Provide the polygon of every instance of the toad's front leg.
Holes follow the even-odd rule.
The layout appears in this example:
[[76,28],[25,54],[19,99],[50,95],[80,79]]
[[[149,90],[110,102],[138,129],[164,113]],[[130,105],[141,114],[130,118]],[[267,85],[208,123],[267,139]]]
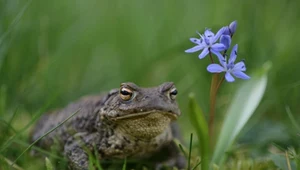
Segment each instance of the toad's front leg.
[[88,170],[89,168],[89,153],[93,154],[94,147],[95,145],[95,141],[100,141],[96,138],[99,138],[98,134],[94,133],[90,134],[83,132],[82,133],[78,133],[73,136],[69,138],[65,145],[64,149],[64,153],[68,159],[69,161],[69,165],[70,169],[77,170]]
[[158,170],[164,169],[164,167],[167,169],[172,169],[175,167],[180,170],[185,169],[186,163],[185,157],[180,153],[179,149],[174,141],[172,141],[172,142],[168,144],[161,148],[161,150],[152,156],[152,159],[156,159],[153,161],[157,162],[155,164],[155,169]]

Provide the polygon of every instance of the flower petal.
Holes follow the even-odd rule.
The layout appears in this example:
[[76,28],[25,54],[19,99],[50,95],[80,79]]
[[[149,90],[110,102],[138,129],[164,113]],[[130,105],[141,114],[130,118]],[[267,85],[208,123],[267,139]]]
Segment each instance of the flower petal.
[[234,63],[236,59],[237,55],[238,45],[236,44],[232,49],[228,63]]
[[226,82],[231,82],[235,81],[234,77],[228,72],[226,72],[225,77],[225,79],[228,81]]
[[221,65],[217,64],[211,64],[207,67],[207,71],[213,73],[218,73],[226,71],[225,70]]
[[229,28],[231,35],[232,35],[236,32],[237,22],[238,21],[234,21],[230,23]]
[[222,51],[226,49],[225,45],[221,43],[215,43],[217,44],[213,44],[211,47],[211,49],[218,52]]
[[209,38],[213,38],[215,34],[209,29],[206,29],[204,33],[205,37]]
[[227,26],[225,26],[225,31],[224,29],[223,35],[230,35],[229,27]]
[[200,58],[198,59],[201,59],[205,57],[209,52],[208,48],[204,48],[202,52],[200,53],[198,57]]
[[215,43],[224,32],[226,29],[226,27],[222,27],[217,33],[214,37],[212,43]]
[[203,46],[202,45],[198,45],[189,49],[185,50],[186,53],[192,53],[203,49]]
[[190,38],[190,41],[196,44],[201,44],[202,43],[202,39],[194,38]]
[[229,35],[222,35],[220,38],[220,43],[224,44],[226,50],[230,47],[231,41],[231,39]]
[[210,51],[218,57],[219,61],[224,68],[226,68],[227,62],[226,64],[226,59],[224,58],[220,52],[215,51],[211,49]]
[[248,76],[248,75],[241,71],[232,71],[232,74],[236,77],[241,79],[245,79],[246,80],[251,78]]
[[246,67],[244,62],[242,61],[237,63],[236,63],[233,68],[232,70],[235,71],[246,71]]

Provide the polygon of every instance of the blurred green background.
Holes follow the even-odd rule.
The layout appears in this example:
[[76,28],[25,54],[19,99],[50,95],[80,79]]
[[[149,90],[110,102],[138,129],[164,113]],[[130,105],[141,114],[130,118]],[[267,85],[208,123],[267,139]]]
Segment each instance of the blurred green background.
[[[261,147],[271,142],[278,142],[286,146],[292,145],[296,148],[300,139],[286,112],[285,107],[289,106],[291,111],[298,121],[300,94],[299,62],[300,26],[300,1],[292,0],[261,0],[244,1],[236,0],[220,1],[214,0],[206,1],[202,0],[128,1],[117,0],[113,1],[95,0],[53,0],[49,1],[31,0],[0,0],[0,118],[8,121],[18,107],[17,113],[13,121],[14,128],[21,129],[32,119],[32,115],[42,108],[46,110],[58,107],[62,107],[84,95],[103,92],[118,87],[123,82],[131,81],[141,86],[155,86],[167,81],[174,81],[179,91],[178,101],[183,113],[180,121],[184,138],[187,142],[189,134],[193,131],[186,114],[187,108],[188,94],[194,92],[201,107],[207,114],[209,106],[209,92],[211,76],[206,70],[206,66],[210,63],[207,57],[203,60],[197,59],[198,53],[185,55],[184,51],[194,45],[188,39],[192,37],[197,37],[196,31],[203,32],[206,27],[212,28],[215,33],[220,27],[227,25],[235,19],[238,23],[237,30],[232,43],[239,45],[239,51],[238,60],[245,59],[247,67],[247,72],[250,76],[267,61],[272,61],[272,68],[269,73],[269,80],[266,92],[262,102],[240,137],[239,141]],[[244,81],[238,80],[233,83],[224,83],[218,96],[217,113],[217,126],[221,125],[225,113],[236,89]],[[13,159],[18,153],[11,152],[9,157]],[[25,140],[29,137],[25,132],[21,138]]]

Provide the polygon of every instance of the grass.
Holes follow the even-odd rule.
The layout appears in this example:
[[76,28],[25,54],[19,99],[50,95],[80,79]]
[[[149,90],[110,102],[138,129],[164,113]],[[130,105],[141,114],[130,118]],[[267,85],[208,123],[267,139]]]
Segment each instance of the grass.
[[[272,161],[271,159],[263,159],[259,158],[254,159],[248,156],[244,153],[240,153],[239,149],[236,153],[232,153],[232,155],[235,155],[234,157],[230,156],[229,160],[221,169],[258,169],[256,170],[263,169],[276,169],[276,165]],[[37,159],[38,161],[40,158],[29,156],[26,151],[34,145],[39,139],[29,145],[29,147],[27,143],[25,149],[20,149],[20,151],[23,150],[22,152],[14,162],[5,157],[1,156],[1,160],[6,166],[8,170],[10,166],[14,169],[27,169],[14,163],[17,162],[18,158],[23,158],[20,156],[26,157],[26,159],[33,160]],[[197,158],[199,158],[195,152],[193,145],[193,136],[191,133],[190,138],[190,143],[187,155],[188,164],[188,169],[198,169],[202,162]],[[42,168],[46,167],[47,170],[53,169],[54,165],[50,160],[57,161],[62,158],[58,157],[59,159],[50,159],[46,157],[43,164],[39,164],[36,168]],[[98,169],[102,169],[99,163],[96,158],[98,157],[96,153],[96,157],[90,156],[91,161],[90,162],[94,164]],[[281,149],[285,154],[284,159],[285,157],[289,170],[290,170],[290,161],[289,156],[287,150]],[[47,154],[51,157],[56,157],[50,153],[43,151],[41,151]],[[22,139],[19,143],[15,138],[14,143],[21,145]],[[60,125],[52,129],[43,136],[45,136],[56,128],[60,126]],[[181,150],[186,154],[186,148],[185,150],[181,144]],[[123,165],[123,169],[126,169],[126,158]],[[78,112],[74,112],[70,117],[65,120],[66,121]],[[220,169],[216,164],[214,169]],[[92,165],[90,169],[94,169]],[[22,165],[22,160],[21,163]]]
[[72,118],[75,114],[79,112],[80,109],[78,110],[77,111],[73,113],[68,117],[56,126],[48,131],[33,142],[17,157],[11,165],[12,167],[20,157],[26,152],[30,149],[38,142],[44,137],[46,136],[62,125],[67,121]]

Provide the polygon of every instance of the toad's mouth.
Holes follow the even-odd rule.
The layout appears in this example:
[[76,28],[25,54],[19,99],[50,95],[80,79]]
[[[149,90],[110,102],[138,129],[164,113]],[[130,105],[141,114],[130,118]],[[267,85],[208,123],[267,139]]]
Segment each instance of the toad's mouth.
[[162,117],[167,116],[174,120],[175,120],[179,117],[175,114],[170,112],[165,112],[157,110],[152,110],[150,111],[142,112],[127,114],[129,115],[125,115],[113,118],[113,120],[121,120],[125,119],[138,118],[146,117],[150,114],[161,115]]
[[167,130],[170,126],[171,122],[177,119],[177,115],[176,115],[172,113],[154,110],[153,111],[141,112],[115,118],[114,119],[118,125],[118,129],[127,134],[135,137],[141,139],[149,140],[161,134]]

